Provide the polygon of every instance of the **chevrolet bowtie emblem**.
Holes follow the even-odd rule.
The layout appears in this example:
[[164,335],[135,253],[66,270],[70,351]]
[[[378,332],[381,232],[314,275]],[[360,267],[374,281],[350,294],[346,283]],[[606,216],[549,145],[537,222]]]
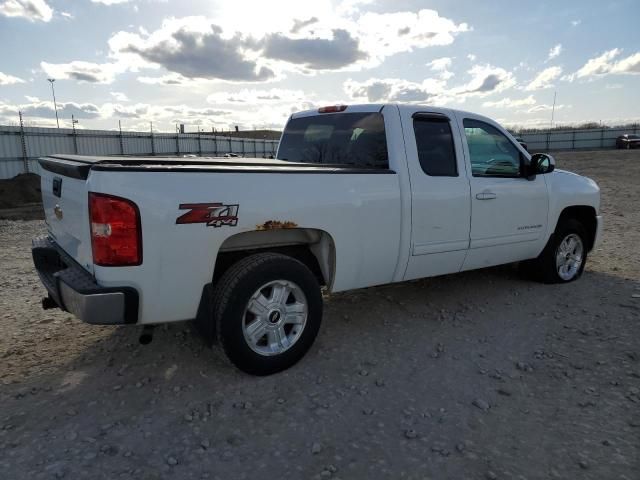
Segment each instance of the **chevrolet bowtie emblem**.
[[54,211],[55,215],[58,220],[62,220],[63,216],[63,212],[61,207],[57,204],[56,205],[54,208]]

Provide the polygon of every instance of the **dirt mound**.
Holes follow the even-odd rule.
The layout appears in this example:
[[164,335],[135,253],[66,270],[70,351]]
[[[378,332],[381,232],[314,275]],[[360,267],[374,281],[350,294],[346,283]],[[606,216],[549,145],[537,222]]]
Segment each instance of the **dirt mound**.
[[0,209],[6,209],[20,207],[28,204],[41,203],[40,177],[36,174],[32,173],[27,173],[18,175],[12,179],[0,180]]

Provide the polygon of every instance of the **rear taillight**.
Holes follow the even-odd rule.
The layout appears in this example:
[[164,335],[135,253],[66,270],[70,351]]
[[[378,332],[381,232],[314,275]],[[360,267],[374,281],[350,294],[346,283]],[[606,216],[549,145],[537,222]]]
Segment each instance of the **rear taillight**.
[[142,264],[142,249],[140,215],[137,205],[131,201],[123,198],[104,194],[89,192],[89,209],[92,247],[94,264],[101,266],[133,266]]

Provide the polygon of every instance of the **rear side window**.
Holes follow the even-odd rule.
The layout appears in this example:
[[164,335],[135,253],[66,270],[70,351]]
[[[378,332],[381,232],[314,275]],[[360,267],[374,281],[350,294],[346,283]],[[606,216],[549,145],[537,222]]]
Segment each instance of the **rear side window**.
[[295,162],[318,164],[341,164],[388,169],[388,155],[383,115],[379,113],[336,113],[334,114],[323,114],[291,119],[288,123],[283,133],[277,155],[277,159]]
[[449,121],[445,118],[421,118],[419,117],[414,119],[413,123],[419,162],[424,172],[430,176],[458,176],[457,166],[454,145],[452,133]]

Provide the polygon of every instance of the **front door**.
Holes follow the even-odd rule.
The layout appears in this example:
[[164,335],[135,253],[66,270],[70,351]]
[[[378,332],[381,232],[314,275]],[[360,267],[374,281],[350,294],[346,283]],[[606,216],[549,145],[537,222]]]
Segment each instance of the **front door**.
[[533,179],[527,179],[522,173],[525,152],[498,125],[468,114],[457,120],[466,140],[465,148],[471,191],[471,216],[470,247],[464,263],[463,270],[486,267],[535,257],[541,249],[547,229],[548,197],[544,175],[538,175]]
[[469,181],[466,174],[462,144],[455,119],[449,111],[444,109],[417,110],[403,109],[401,114],[411,187],[411,216],[412,222],[411,253],[404,279],[410,279],[457,272],[461,269],[469,244],[470,214]]

